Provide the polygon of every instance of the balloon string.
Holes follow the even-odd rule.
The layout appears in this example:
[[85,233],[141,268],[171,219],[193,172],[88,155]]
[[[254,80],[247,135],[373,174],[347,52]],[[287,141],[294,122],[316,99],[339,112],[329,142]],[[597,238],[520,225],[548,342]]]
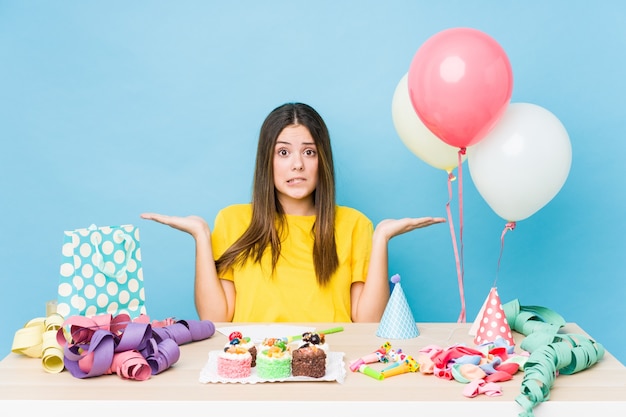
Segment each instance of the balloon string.
[[501,235],[501,247],[500,254],[498,260],[497,268],[496,273],[496,277],[494,281],[493,287],[496,287],[496,285],[498,278],[501,260],[503,252],[504,246],[504,239],[506,232],[510,230],[514,230],[516,226],[516,222],[512,221],[514,222],[510,222],[506,223]]
[[464,296],[463,283],[460,260],[459,259],[459,254],[454,227],[453,219],[451,213],[450,207],[450,203],[452,199],[452,182],[456,179],[450,171],[448,174],[448,193],[449,197],[446,205],[446,209],[450,231],[451,235],[455,258],[459,286],[459,290],[461,301],[461,312],[458,319],[459,323],[465,322],[465,305]]
[[[464,272],[464,258],[463,251],[464,247],[463,242],[463,220],[462,175],[462,157],[466,152],[466,148],[460,148],[458,155],[458,173],[459,181],[458,185],[459,205],[459,233],[460,255],[460,259],[461,271],[459,280],[460,290],[463,294]],[[466,317],[464,295],[463,297],[462,306],[462,310],[458,322],[466,323]]]

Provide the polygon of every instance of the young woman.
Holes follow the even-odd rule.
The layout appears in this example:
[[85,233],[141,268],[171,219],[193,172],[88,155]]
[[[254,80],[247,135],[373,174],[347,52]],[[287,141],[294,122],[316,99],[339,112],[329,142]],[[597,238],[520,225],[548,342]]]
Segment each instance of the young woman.
[[441,218],[426,217],[382,220],[374,229],[371,221],[362,213],[352,208],[336,205],[334,167],[329,133],[324,121],[312,107],[301,103],[287,103],[276,108],[268,115],[261,128],[257,151],[252,200],[251,204],[238,204],[224,208],[217,214],[212,233],[205,219],[197,216],[179,217],[146,212],[140,217],[161,223],[190,234],[194,239],[196,248],[195,303],[199,318],[218,322],[379,322],[389,299],[388,262],[388,242],[394,236],[445,221]]

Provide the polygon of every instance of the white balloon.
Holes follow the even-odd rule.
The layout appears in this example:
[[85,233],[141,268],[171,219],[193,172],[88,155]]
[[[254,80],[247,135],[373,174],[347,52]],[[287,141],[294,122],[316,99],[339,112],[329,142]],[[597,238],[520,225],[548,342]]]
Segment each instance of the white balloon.
[[[459,149],[452,146],[442,141],[433,133],[427,128],[418,116],[413,107],[410,99],[408,85],[408,74],[405,74],[398,84],[395,90],[392,102],[392,113],[393,121],[396,131],[407,148],[415,155],[431,166],[450,172],[456,167],[458,167],[458,155]],[[467,155],[463,153],[461,162],[466,161]]]
[[535,104],[523,103],[512,103],[490,133],[483,140],[467,149],[470,175],[478,191],[495,213],[507,221],[514,222],[528,218],[551,201],[563,186],[569,174],[572,157],[572,149],[568,133],[557,117],[549,111]]

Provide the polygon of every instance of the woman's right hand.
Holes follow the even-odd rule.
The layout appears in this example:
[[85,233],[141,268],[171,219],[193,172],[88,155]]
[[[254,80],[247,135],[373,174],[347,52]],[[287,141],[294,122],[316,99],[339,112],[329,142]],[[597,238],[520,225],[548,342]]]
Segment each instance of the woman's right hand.
[[233,282],[225,280],[220,280],[217,274],[212,250],[210,229],[207,223],[203,218],[194,215],[183,217],[166,215],[154,213],[144,213],[139,216],[144,219],[155,221],[169,226],[173,228],[190,234],[194,238],[196,247],[195,266],[194,299],[197,313],[201,320],[210,320],[216,322],[222,322],[231,321],[234,313],[235,291]]
[[210,235],[209,227],[206,221],[201,217],[194,215],[184,217],[176,216],[172,216],[155,213],[143,213],[140,217],[144,219],[151,220],[167,225],[175,229],[188,233],[196,238],[202,235]]

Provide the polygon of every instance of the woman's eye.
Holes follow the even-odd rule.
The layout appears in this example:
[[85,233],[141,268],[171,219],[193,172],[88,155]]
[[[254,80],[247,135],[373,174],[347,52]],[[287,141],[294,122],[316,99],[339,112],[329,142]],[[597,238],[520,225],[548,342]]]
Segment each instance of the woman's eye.
[[303,153],[308,156],[312,156],[316,155],[316,151],[312,149],[308,149]]
[[284,149],[279,149],[278,151],[278,155],[283,156],[284,156],[288,155],[288,151]]

